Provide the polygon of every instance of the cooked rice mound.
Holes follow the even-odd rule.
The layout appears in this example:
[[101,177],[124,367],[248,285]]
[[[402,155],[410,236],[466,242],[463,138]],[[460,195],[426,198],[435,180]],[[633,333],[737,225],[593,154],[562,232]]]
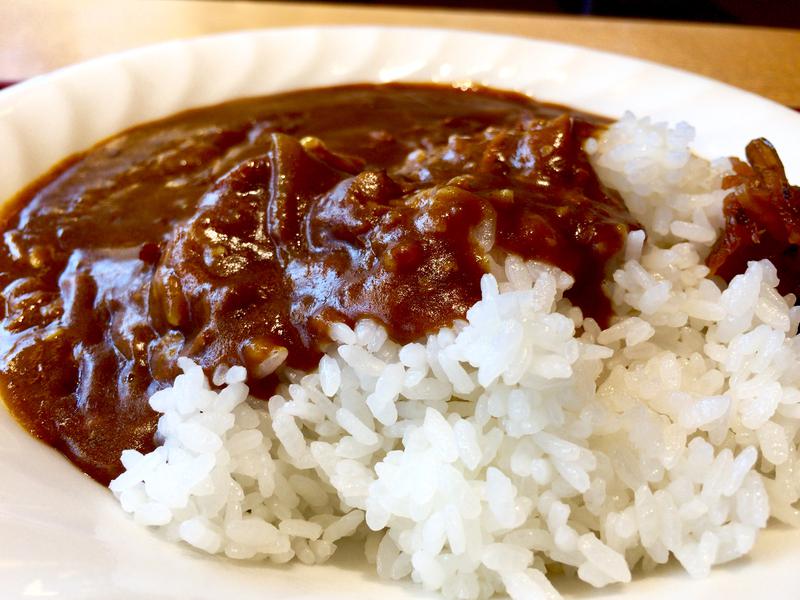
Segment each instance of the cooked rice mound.
[[683,123],[672,129],[627,115],[586,148],[602,181],[620,192],[645,230],[629,234],[623,265],[614,274],[609,288],[618,318],[604,331],[561,296],[573,279],[559,269],[509,256],[481,279],[482,298],[461,321],[419,342],[400,346],[389,339],[383,327],[369,320],[331,328],[332,342],[314,372],[283,371],[284,382],[268,403],[248,398],[244,368],[220,366],[210,383],[197,365],[184,358],[174,385],[151,396],[163,445],[147,456],[131,450],[122,453],[125,471],[110,488],[137,522],[160,529],[167,538],[233,558],[322,563],[332,555],[343,537],[363,540],[367,556],[384,579],[411,579],[450,598],[475,599],[506,592],[515,600],[558,598],[547,574],[567,572],[595,586],[630,581],[633,567],[648,569],[673,557],[693,576],[705,576],[712,566],[746,555],[769,517],[800,526],[797,430],[800,426],[800,308],[777,292],[777,273],[769,261],[753,262],[726,287],[709,276],[704,261],[722,226],[722,178],[731,166],[726,159],[710,163],[689,153],[694,131]]

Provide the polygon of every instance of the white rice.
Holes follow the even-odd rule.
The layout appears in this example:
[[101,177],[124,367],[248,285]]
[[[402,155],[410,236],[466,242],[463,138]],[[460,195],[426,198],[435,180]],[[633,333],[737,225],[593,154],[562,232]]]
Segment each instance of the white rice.
[[123,452],[124,473],[110,484],[113,492],[137,522],[160,529],[166,537],[233,558],[322,563],[345,537],[363,538],[369,559],[385,579],[409,578],[452,599],[486,598],[505,591],[515,600],[559,597],[545,575],[555,566],[597,587],[630,580],[632,567],[648,568],[674,557],[693,577],[705,576],[712,566],[746,555],[769,517],[800,526],[800,513],[793,505],[800,497],[800,454],[796,440],[800,422],[800,308],[778,294],[776,270],[768,261],[753,262],[724,289],[702,263],[722,225],[720,181],[730,164],[724,159],[710,163],[689,153],[693,130],[683,123],[672,129],[627,115],[587,148],[603,182],[619,191],[646,231],[629,234],[624,264],[614,273],[612,295],[619,318],[605,332],[561,296],[573,280],[558,269],[509,257],[481,280],[482,298],[461,321],[417,343],[398,346],[371,320],[331,328],[332,342],[316,371],[303,374],[283,368],[285,382],[267,404],[249,398],[243,369],[217,370],[213,387],[189,359],[181,359],[182,376],[151,398],[164,444],[151,453]]

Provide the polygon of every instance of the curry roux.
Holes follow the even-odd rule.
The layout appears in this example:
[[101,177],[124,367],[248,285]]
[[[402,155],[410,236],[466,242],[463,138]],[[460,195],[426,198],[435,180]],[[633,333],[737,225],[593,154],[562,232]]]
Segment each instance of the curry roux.
[[480,298],[480,278],[487,269],[487,252],[510,252],[556,265],[576,276],[569,296],[588,315],[604,321],[611,309],[600,285],[634,222],[617,196],[601,187],[580,147],[599,121],[513,93],[429,85],[357,85],[241,100],[191,111],[131,129],[63,162],[7,204],[0,218],[4,246],[0,255],[0,380],[3,396],[15,417],[35,435],[59,449],[91,476],[104,483],[121,472],[120,453],[125,448],[152,450],[158,415],[148,406],[148,396],[177,376],[176,358],[187,355],[211,372],[217,365],[245,364],[252,393],[267,398],[276,385],[275,366],[288,352],[287,365],[310,370],[318,362],[330,322],[372,317],[383,323],[396,341],[405,343],[450,324]]

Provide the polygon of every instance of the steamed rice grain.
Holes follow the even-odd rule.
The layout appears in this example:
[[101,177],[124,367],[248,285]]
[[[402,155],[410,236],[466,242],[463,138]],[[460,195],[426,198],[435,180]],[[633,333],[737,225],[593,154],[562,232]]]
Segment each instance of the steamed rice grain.
[[449,598],[481,599],[503,590],[516,600],[558,598],[546,575],[554,566],[595,586],[630,581],[632,570],[676,559],[694,578],[749,552],[769,516],[800,526],[795,504],[800,497],[797,433],[800,428],[800,342],[796,336],[800,313],[791,297],[780,297],[775,267],[766,260],[753,262],[726,287],[710,276],[703,260],[723,226],[721,180],[731,165],[724,159],[709,163],[689,152],[694,130],[684,123],[671,128],[629,114],[585,147],[603,183],[618,190],[646,232],[630,232],[623,262],[613,276],[611,293],[618,319],[604,331],[563,298],[573,279],[557,268],[508,256],[501,265],[492,261],[481,283],[482,297],[461,322],[415,343],[399,346],[372,320],[332,326],[331,342],[314,373],[280,370],[283,382],[268,403],[248,397],[243,368],[218,368],[210,384],[199,366],[184,358],[173,386],[152,395],[163,445],[150,454],[123,452],[124,472],[109,487],[138,522],[203,551],[241,559],[324,563],[344,537],[362,538],[381,578],[410,579]]

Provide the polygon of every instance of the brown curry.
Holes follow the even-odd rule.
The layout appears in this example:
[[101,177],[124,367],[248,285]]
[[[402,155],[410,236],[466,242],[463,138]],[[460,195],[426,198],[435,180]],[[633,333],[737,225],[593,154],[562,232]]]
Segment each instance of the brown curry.
[[17,419],[37,437],[56,447],[93,477],[105,483],[120,472],[119,455],[124,448],[152,449],[157,419],[146,398],[177,375],[176,358],[187,355],[211,372],[218,365],[245,364],[252,393],[266,398],[274,388],[279,363],[308,370],[316,365],[331,322],[373,317],[383,323],[397,342],[411,341],[461,318],[480,295],[479,281],[491,252],[510,252],[558,265],[577,278],[569,297],[589,315],[604,321],[611,311],[600,286],[633,221],[618,197],[600,186],[580,146],[598,122],[512,93],[428,85],[359,85],[243,100],[187,112],[124,132],[67,160],[7,204],[0,218],[4,246],[0,255],[0,380],[4,399]]

